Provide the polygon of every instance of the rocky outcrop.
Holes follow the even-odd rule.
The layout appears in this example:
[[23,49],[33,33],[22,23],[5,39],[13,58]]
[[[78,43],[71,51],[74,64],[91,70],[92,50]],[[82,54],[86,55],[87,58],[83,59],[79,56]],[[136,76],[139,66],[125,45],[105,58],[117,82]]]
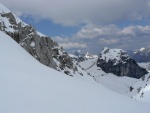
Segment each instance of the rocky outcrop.
[[134,60],[128,56],[126,52],[120,49],[114,49],[104,48],[104,49],[99,56],[97,63],[97,66],[101,68],[101,69],[107,73],[112,73],[118,76],[126,76],[136,78],[140,78],[144,75],[148,73],[146,70],[146,69],[140,67],[135,61],[136,60]]
[[[28,25],[23,22],[14,15],[13,13],[9,12],[6,13],[2,11],[2,12],[0,15],[0,30],[4,32],[14,39],[17,43],[18,43],[28,52],[35,58],[40,62],[45,65],[58,70],[63,70],[64,68],[69,69],[75,69],[75,66],[74,66],[72,61],[68,54],[64,51],[62,47],[59,46],[57,42],[54,42],[51,38],[44,35],[38,32],[35,28],[30,25]],[[65,71],[67,71],[66,69]]]

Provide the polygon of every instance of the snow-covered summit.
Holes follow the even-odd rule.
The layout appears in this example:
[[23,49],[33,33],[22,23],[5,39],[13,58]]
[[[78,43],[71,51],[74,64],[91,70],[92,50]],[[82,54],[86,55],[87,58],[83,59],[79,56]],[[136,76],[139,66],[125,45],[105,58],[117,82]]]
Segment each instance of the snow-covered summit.
[[12,12],[6,7],[2,4],[0,2],[0,17],[1,15],[0,19],[2,23],[3,21],[5,25],[6,28],[7,26],[7,29],[11,29],[9,28],[13,26],[11,24],[10,26],[11,22],[9,25],[9,22],[7,22],[6,14],[7,16],[11,14],[11,18],[15,18],[15,20],[17,24],[22,23],[22,25],[28,25],[20,19]]
[[142,47],[142,49],[141,47],[139,51],[142,51],[146,49]]
[[78,57],[84,57],[85,53],[83,51],[79,50],[73,50],[72,54]]
[[80,61],[84,61],[88,59],[91,59],[98,58],[98,55],[94,55],[88,52],[84,53],[83,51],[79,50],[73,50],[73,52],[74,53],[70,54],[70,58],[71,57],[77,61],[80,62]]
[[76,66],[73,63],[71,59],[67,53],[59,46],[57,42],[53,41],[50,37],[46,36],[39,32],[31,25],[29,25],[20,20],[17,16],[4,6],[0,4],[0,30],[11,37],[13,39],[29,53],[40,62],[45,65],[47,66],[63,72],[68,74],[69,75],[72,75],[70,74],[69,74],[71,70],[75,70]]
[[101,68],[102,68],[103,71],[107,73],[112,73],[118,76],[126,76],[135,78],[139,78],[148,73],[146,70],[147,69],[142,68],[131,58],[130,57],[126,52],[120,49],[114,49],[104,48],[104,49],[100,54],[97,62],[97,66]]
[[130,57],[129,56],[124,50],[120,49],[110,49],[106,47],[105,47],[99,56],[99,58],[105,60],[107,62],[110,60],[114,62],[114,65],[116,65],[121,62],[126,63],[125,59],[126,60],[128,60]]
[[96,55],[90,54],[92,53],[87,52],[84,57],[88,59],[98,58],[98,56]]

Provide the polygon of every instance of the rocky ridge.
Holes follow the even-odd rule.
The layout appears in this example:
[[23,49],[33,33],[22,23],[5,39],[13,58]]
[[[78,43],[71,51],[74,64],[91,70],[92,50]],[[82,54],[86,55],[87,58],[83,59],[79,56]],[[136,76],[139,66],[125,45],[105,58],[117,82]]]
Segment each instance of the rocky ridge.
[[15,15],[9,10],[4,6],[1,3],[0,6],[0,30],[2,31],[11,37],[19,44],[29,53],[40,62],[45,65],[68,74],[69,75],[70,75],[69,70],[71,70],[76,71],[76,67],[69,56],[68,53],[65,52],[62,47],[59,46],[57,42],[53,41],[51,38],[44,35],[37,31],[34,27],[23,22]]
[[136,62],[136,61],[129,57],[126,52],[120,49],[114,49],[104,48],[104,49],[99,55],[98,61],[97,62],[97,66],[101,68],[104,72],[108,73],[112,73],[118,76],[126,76],[136,78],[140,78],[144,75],[148,73],[146,70],[146,69],[140,67]]

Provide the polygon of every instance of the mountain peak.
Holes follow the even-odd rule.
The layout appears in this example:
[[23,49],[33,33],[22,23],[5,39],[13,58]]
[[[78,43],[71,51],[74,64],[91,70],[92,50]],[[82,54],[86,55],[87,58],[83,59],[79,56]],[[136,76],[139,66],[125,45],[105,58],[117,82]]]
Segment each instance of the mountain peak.
[[125,64],[125,59],[129,59],[130,58],[128,54],[127,56],[127,54],[124,50],[120,49],[110,49],[106,47],[105,47],[101,53],[99,57],[101,59],[105,60],[107,62],[110,60],[114,61],[114,65],[118,64],[120,62],[124,62]]
[[124,50],[120,49],[114,49],[104,48],[104,49],[100,54],[98,59],[97,64],[98,67],[102,68],[103,71],[107,73],[112,73],[118,76],[126,76],[135,78],[139,78],[148,73],[147,72],[147,71],[139,66],[138,65]]
[[139,51],[142,51],[146,49],[142,47]]
[[[57,42],[53,41],[51,38],[46,36],[39,32],[32,26],[27,24],[22,21],[14,14],[11,11],[1,4],[0,5],[0,30],[11,37],[13,39],[21,46],[30,54],[40,62],[45,65],[47,66],[63,72],[65,73],[67,71],[68,74],[69,72],[69,70],[74,69],[75,72],[75,66],[72,61],[68,54],[59,46]],[[70,74],[69,74],[67,75],[72,75]]]

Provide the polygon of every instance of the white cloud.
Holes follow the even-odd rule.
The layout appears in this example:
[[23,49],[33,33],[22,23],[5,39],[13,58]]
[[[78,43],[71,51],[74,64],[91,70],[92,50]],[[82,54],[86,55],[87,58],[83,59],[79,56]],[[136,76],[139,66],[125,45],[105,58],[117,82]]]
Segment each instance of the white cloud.
[[73,42],[74,38],[72,37],[65,37],[55,36],[57,37],[52,37],[52,39],[59,43],[59,45],[63,47],[65,49],[76,49],[83,48],[81,49],[86,48],[87,48],[87,45],[84,43],[78,42],[78,40],[74,41]]
[[144,26],[136,25],[134,26],[129,26],[118,31],[119,36],[128,36],[136,38],[143,36],[142,37],[149,35],[150,35],[150,26]]
[[117,35],[122,36],[127,36],[127,35],[131,36],[135,36],[136,34],[134,30],[135,28],[135,26],[130,26],[128,27],[121,29],[123,30],[118,30],[118,31]]
[[82,39],[91,39],[98,38],[103,40],[105,37],[105,39],[116,38],[121,38],[119,39],[127,37],[134,38],[132,37],[137,38],[142,36],[143,37],[149,35],[150,35],[150,26],[142,26],[138,25],[130,26],[123,28],[119,28],[119,27],[115,25],[111,25],[101,26],[91,24],[89,25],[88,25],[84,27],[79,31],[78,30],[77,34],[74,36],[79,38]]
[[83,43],[79,43],[69,42],[67,43],[59,43],[59,45],[63,47],[65,49],[70,49],[83,48],[87,48],[87,45]]
[[117,44],[120,42],[119,39],[109,39],[101,38],[103,39],[99,39],[99,43],[106,46],[108,45],[112,45]]
[[19,17],[23,15],[24,14],[20,11],[14,11],[15,14]]
[[150,0],[0,0],[1,4],[2,3],[15,12],[20,15],[21,14],[28,14],[36,16],[42,18],[48,18],[54,22],[57,23],[64,25],[69,26],[77,25],[81,23],[104,24],[109,24],[120,21],[120,22],[126,20],[131,20],[147,18],[150,16]]
[[118,30],[117,26],[114,25],[100,26],[92,24],[88,25],[87,25],[80,30],[76,35],[77,37],[82,38],[91,38],[92,39],[93,38],[106,36],[110,36],[116,32],[118,32],[119,28]]
[[[67,38],[67,43],[60,43],[60,45],[62,45],[65,49],[76,48],[80,48],[88,50],[89,52],[93,52],[95,53],[101,51],[99,50],[106,46],[108,47],[112,47],[119,48],[127,50],[134,49],[136,49],[144,46],[145,47],[149,45],[150,30],[150,26],[140,26],[138,25],[130,26],[123,28],[119,28],[118,26],[114,25],[99,26],[97,25],[91,24],[84,27],[71,37],[64,37],[62,40],[66,40]],[[60,41],[58,42],[61,42],[61,39]],[[75,43],[72,43],[73,42]],[[82,44],[83,43],[85,44]]]
[[51,37],[57,42],[68,42],[70,41],[66,38],[63,38],[59,36],[55,36],[57,37]]

